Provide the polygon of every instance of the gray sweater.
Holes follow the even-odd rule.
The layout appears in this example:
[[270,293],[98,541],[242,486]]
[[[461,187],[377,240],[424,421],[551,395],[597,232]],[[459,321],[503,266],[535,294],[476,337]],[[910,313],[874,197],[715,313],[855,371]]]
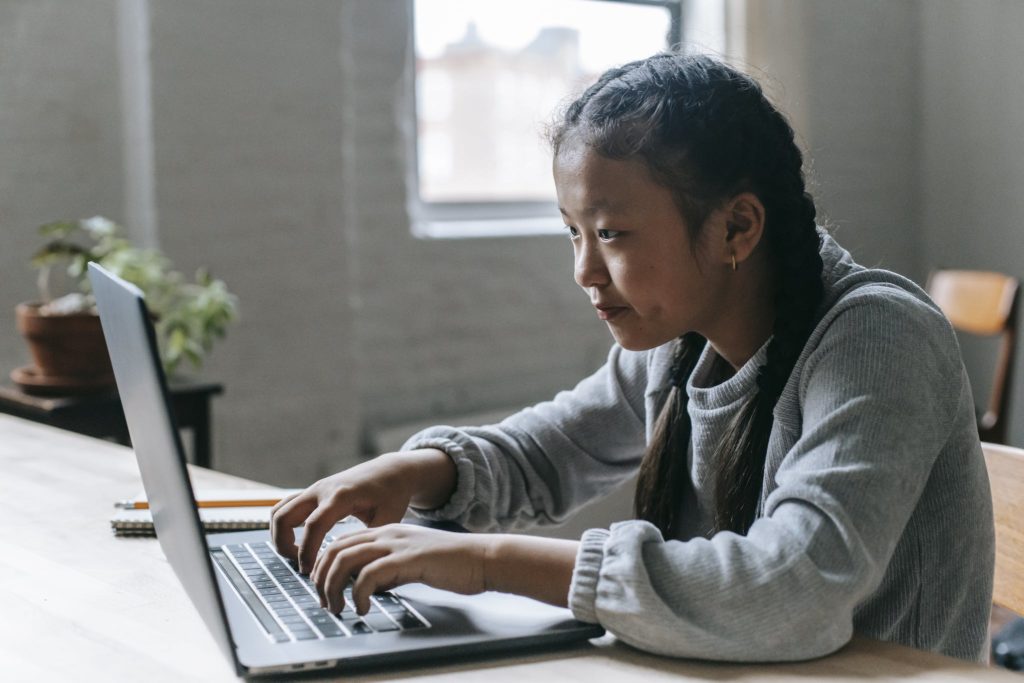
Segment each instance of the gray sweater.
[[[954,333],[945,318],[919,287],[896,273],[860,267],[833,239],[823,233],[826,295],[821,320],[812,333],[777,404],[768,448],[759,516],[745,536],[724,532],[709,537],[713,494],[708,485],[714,440],[755,385],[765,346],[731,378],[715,386],[705,386],[715,353],[708,344],[687,386],[692,432],[689,466],[692,485],[684,497],[684,532],[668,540],[651,524],[633,519],[583,533],[568,598],[577,619],[598,623],[625,642],[647,651],[685,657],[740,661],[798,660],[823,655],[842,647],[854,633],[972,660],[985,660],[994,563],[993,523],[989,487],[975,422],[973,402]],[[473,530],[504,530],[559,522],[588,501],[603,495],[636,471],[667,391],[672,343],[646,352],[630,352],[613,345],[606,364],[575,387],[490,427],[433,427],[412,437],[403,448],[436,447],[445,450],[456,464],[459,482],[448,504],[423,516],[454,520]]]

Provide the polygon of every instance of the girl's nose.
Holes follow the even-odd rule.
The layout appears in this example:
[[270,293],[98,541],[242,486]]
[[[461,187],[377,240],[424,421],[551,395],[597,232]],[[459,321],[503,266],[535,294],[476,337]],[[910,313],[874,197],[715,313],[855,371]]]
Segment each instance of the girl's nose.
[[585,289],[606,284],[609,280],[607,271],[600,251],[595,246],[589,245],[582,240],[575,253],[575,259],[574,278],[578,285]]

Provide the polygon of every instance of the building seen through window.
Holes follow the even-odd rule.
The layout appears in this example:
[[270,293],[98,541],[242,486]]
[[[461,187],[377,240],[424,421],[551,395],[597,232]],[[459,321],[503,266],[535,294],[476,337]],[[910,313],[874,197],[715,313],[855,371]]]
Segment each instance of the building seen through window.
[[519,51],[506,51],[481,39],[475,23],[470,22],[462,39],[448,45],[442,54],[431,60],[418,60],[420,197],[425,201],[552,200],[551,179],[541,173],[549,163],[549,154],[543,139],[543,123],[565,97],[567,84],[590,82],[597,76],[585,71],[579,60],[579,31],[570,27],[541,27],[534,39]]
[[465,227],[467,234],[514,233],[521,230],[547,232],[559,229],[545,128],[557,111],[611,66],[652,54],[678,41],[679,5],[675,2],[614,2],[606,0],[521,0],[515,3],[481,2],[469,0],[415,0],[416,197],[412,209],[419,234],[432,234],[438,228]]

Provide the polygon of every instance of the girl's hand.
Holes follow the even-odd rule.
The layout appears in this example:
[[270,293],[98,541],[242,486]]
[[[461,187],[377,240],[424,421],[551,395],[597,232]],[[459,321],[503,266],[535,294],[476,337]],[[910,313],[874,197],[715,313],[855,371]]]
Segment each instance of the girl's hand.
[[403,584],[417,582],[463,594],[475,594],[487,590],[485,566],[491,536],[449,532],[405,524],[390,524],[386,526],[353,532],[331,543],[317,558],[310,575],[320,595],[321,606],[337,614],[344,608],[343,589],[354,576],[352,597],[356,611],[361,615],[369,611],[371,594],[391,589]]
[[[386,454],[321,480],[301,492],[284,499],[272,508],[270,525],[274,545],[280,554],[298,563],[299,572],[306,573],[311,569],[325,535],[336,522],[352,514],[371,527],[399,522],[412,502],[422,507],[434,507],[449,499],[455,484],[455,467],[448,455],[434,448],[412,451]],[[295,545],[294,528],[305,524],[305,533],[300,545]]]

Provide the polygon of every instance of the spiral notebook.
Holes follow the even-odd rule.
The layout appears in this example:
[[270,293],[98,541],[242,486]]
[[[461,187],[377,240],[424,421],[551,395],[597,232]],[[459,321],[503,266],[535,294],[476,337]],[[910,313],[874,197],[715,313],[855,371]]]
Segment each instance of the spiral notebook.
[[[265,504],[248,506],[238,505],[238,501],[258,499],[269,502],[278,500],[299,489],[261,488],[257,489],[197,490],[195,494],[200,517],[205,533],[239,530],[259,530],[269,528],[271,505]],[[148,508],[138,509],[133,507],[146,502],[145,494],[140,494],[133,499],[114,504],[118,507],[110,521],[112,531],[118,536],[156,536],[151,512]],[[225,506],[205,507],[211,501],[223,501]]]

